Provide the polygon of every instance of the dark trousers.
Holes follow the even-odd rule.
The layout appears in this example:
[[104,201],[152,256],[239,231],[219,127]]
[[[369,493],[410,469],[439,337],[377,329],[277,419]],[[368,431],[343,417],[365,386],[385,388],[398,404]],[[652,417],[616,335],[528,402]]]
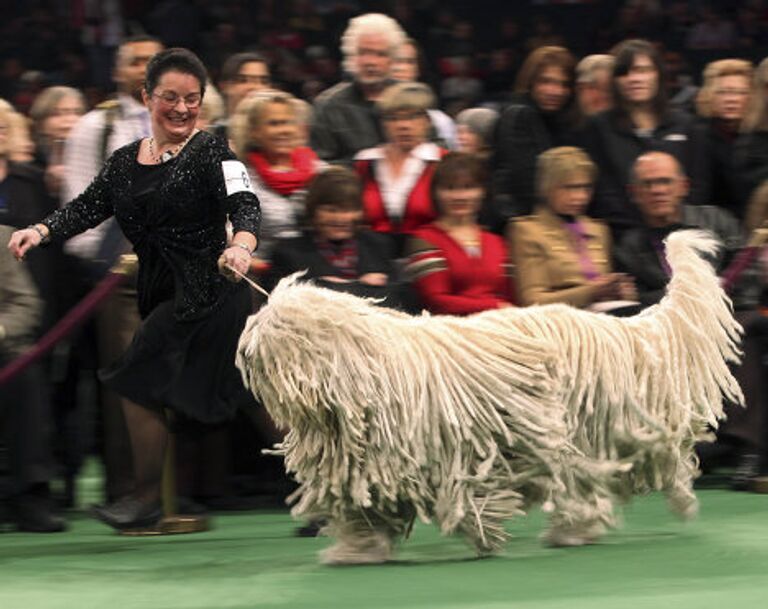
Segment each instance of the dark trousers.
[[[51,420],[49,397],[43,374],[39,366],[33,365],[0,388],[0,431],[3,441],[7,448],[7,457],[9,477],[6,494],[17,496],[28,493],[36,486],[47,485],[52,475],[52,461],[50,440]],[[12,359],[10,355],[0,353],[0,368]]]
[[735,438],[742,444],[744,450],[760,455],[765,466],[768,458],[768,367],[766,361],[768,354],[768,318],[755,311],[736,313],[737,318],[743,326],[745,331],[742,347],[744,353],[741,365],[734,368],[733,372],[741,387],[745,398],[745,408],[731,405],[726,407],[727,419],[720,428],[719,435]]

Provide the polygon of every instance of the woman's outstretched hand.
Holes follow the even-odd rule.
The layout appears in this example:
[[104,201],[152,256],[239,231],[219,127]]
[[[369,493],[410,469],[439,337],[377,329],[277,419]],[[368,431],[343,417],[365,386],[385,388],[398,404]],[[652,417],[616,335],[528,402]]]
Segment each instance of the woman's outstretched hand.
[[28,251],[33,248],[39,246],[42,241],[42,235],[35,228],[26,228],[13,232],[8,244],[8,248],[13,256],[18,260],[22,260]]

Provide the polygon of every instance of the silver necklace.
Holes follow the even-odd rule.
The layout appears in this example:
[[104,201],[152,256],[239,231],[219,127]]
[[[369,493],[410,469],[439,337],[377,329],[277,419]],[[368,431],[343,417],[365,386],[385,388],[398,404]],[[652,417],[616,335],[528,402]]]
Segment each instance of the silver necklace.
[[159,164],[169,161],[178,155],[179,153],[197,131],[197,129],[193,129],[193,131],[179,144],[174,148],[166,151],[159,155],[156,154],[154,146],[155,139],[152,135],[149,139],[149,153],[152,160]]

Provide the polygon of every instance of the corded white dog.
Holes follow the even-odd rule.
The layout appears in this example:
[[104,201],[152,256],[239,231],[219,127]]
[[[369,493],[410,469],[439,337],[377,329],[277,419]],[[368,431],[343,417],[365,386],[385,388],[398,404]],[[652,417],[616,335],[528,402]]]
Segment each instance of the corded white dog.
[[410,316],[378,307],[366,300],[301,283],[294,276],[281,281],[265,306],[249,319],[239,344],[237,362],[244,380],[277,423],[290,431],[277,450],[300,485],[294,496],[294,517],[327,519],[326,533],[337,540],[323,555],[327,563],[381,562],[390,559],[394,543],[407,533],[414,519],[437,522],[444,534],[460,533],[482,554],[499,552],[508,537],[503,523],[538,503],[551,513],[547,539],[553,544],[576,545],[592,541],[614,523],[613,502],[653,489],[666,491],[673,508],[686,517],[695,513],[696,500],[691,487],[696,468],[693,446],[722,415],[722,397],[741,402],[741,393],[725,362],[738,360],[739,327],[711,266],[698,255],[714,251],[717,243],[704,233],[685,231],[670,235],[666,248],[673,275],[664,301],[636,317],[621,319],[558,305],[493,310],[464,318],[444,316]]

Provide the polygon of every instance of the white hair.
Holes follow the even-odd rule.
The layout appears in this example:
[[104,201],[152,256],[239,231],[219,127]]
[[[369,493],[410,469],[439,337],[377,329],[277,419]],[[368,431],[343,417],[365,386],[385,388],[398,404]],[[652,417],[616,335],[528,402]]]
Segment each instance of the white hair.
[[405,33],[396,20],[383,14],[377,13],[367,13],[350,20],[347,28],[341,38],[341,47],[344,58],[344,70],[352,75],[356,75],[356,59],[358,52],[358,42],[361,35],[370,34],[382,35],[388,39],[390,56],[394,57],[396,50],[405,42],[407,38]]

